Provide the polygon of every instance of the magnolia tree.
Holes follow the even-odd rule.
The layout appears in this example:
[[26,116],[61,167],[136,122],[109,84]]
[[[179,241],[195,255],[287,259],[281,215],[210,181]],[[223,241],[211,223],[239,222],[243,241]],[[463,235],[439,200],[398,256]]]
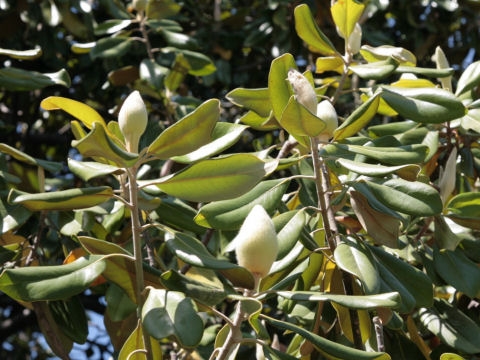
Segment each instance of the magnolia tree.
[[[480,168],[480,116],[477,86],[480,82],[480,62],[472,63],[455,82],[454,71],[439,46],[433,56],[435,68],[416,67],[416,56],[405,48],[361,45],[364,5],[353,0],[339,0],[331,5],[331,14],[345,46],[340,52],[319,29],[307,4],[294,8],[295,30],[312,52],[319,55],[313,68],[300,73],[293,56],[287,52],[272,61],[266,88],[237,88],[227,95],[228,100],[247,111],[237,122],[221,121],[220,100],[210,99],[158,134],[145,134],[149,113],[140,93],[134,90],[123,103],[116,120],[106,121],[91,107],[68,98],[52,96],[42,100],[41,107],[47,111],[62,110],[72,115],[73,148],[81,155],[68,158],[68,168],[82,186],[69,189],[56,189],[45,173],[55,176],[63,164],[32,157],[6,144],[0,144],[0,151],[10,156],[12,168],[21,162],[37,169],[36,193],[17,187],[18,178],[3,171],[2,220],[2,270],[0,290],[24,306],[34,310],[47,343],[60,358],[67,359],[73,343],[85,343],[88,331],[87,320],[79,295],[87,290],[106,296],[104,322],[119,359],[162,359],[162,355],[182,359],[423,359],[463,359],[480,354],[480,330],[477,298],[480,293],[480,245],[475,236],[480,228],[480,195],[477,181]],[[251,153],[228,152],[248,128],[273,134],[278,143]],[[63,244],[64,264],[52,264],[41,236],[47,231]],[[142,26],[146,25],[142,1],[134,2]],[[27,225],[32,236],[23,238]]]

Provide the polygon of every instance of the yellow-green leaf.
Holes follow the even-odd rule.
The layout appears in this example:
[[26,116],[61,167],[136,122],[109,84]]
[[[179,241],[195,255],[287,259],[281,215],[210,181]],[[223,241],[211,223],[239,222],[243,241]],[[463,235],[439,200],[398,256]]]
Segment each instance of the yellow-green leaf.
[[[144,342],[142,326],[139,320],[137,326],[135,329],[130,335],[122,347],[118,356],[118,360],[145,360],[147,351]],[[152,352],[150,359],[155,360],[162,360],[162,352],[159,344],[154,338],[150,337],[150,344]]]
[[365,5],[353,0],[338,0],[331,8],[332,17],[341,34],[343,34],[344,38],[348,39],[360,17],[364,11]]
[[316,60],[316,66],[315,73],[320,74],[327,71],[334,71],[340,74],[342,74],[344,69],[344,62],[342,58],[338,56],[331,56],[327,57],[318,57]]
[[154,154],[156,158],[163,159],[167,159],[173,156],[178,156],[187,154],[210,142],[211,138],[211,134],[220,115],[220,102],[216,99],[212,99],[205,102],[195,110],[161,133],[148,148],[148,153]]
[[286,107],[283,112],[279,122],[282,127],[291,134],[295,136],[307,136],[314,137],[321,133],[326,127],[326,123],[306,109],[303,105],[299,104],[293,95],[292,95],[289,100]]
[[106,127],[93,123],[92,129],[86,136],[79,140],[72,141],[72,146],[78,149],[79,152],[85,157],[98,157],[107,159],[113,162],[116,166],[123,167],[131,167],[137,160],[139,155],[130,153],[118,146],[114,141],[107,133]]
[[106,128],[104,120],[98,112],[89,106],[80,102],[70,99],[62,97],[52,96],[43,100],[40,105],[43,109],[48,110],[56,110],[60,109],[70,114],[82,122],[87,128],[92,129],[93,123],[98,122]]
[[42,55],[42,51],[41,48],[37,48],[29,50],[16,50],[6,49],[0,48],[0,55],[5,55],[15,59],[26,60],[33,60],[38,58]]
[[147,180],[143,182],[138,182],[143,186],[148,186],[147,191],[153,187],[153,191],[160,190],[170,195],[186,200],[198,202],[205,202],[232,199],[245,193],[251,189],[266,175],[272,172],[276,167],[279,162],[273,161],[266,162],[251,154],[236,154],[220,158],[201,161],[177,173],[155,180]]
[[332,55],[337,52],[330,41],[317,26],[309,8],[305,3],[296,7],[294,11],[295,23],[295,28],[298,36],[308,44],[310,50],[325,55]]

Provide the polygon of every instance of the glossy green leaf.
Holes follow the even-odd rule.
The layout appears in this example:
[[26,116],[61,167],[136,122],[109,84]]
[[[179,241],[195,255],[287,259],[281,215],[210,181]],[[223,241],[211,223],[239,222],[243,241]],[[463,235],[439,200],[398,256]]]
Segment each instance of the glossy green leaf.
[[80,43],[76,42],[71,45],[71,49],[73,53],[78,54],[86,54],[88,53],[95,47],[96,43],[97,42]]
[[170,197],[162,198],[160,203],[155,210],[150,213],[149,216],[152,221],[157,221],[175,228],[193,232],[199,234],[203,234],[207,230],[203,227],[198,225],[194,222],[194,218],[197,212],[196,210],[179,199]]
[[203,334],[203,322],[201,317],[197,314],[196,307],[192,299],[179,292],[160,289],[150,289],[149,293],[142,309],[142,315],[143,325],[150,335],[159,340],[173,336],[182,346],[189,347],[195,347],[200,341]]
[[400,165],[422,163],[427,155],[428,147],[425,145],[416,144],[412,145],[391,147],[367,146],[340,144],[331,144],[326,147],[326,152],[329,148],[337,148],[341,150],[345,150],[353,153],[363,155],[384,163],[394,165]]
[[336,53],[336,51],[330,40],[325,36],[316,23],[309,8],[305,3],[296,7],[294,11],[295,23],[295,29],[299,37],[308,44],[311,51],[325,55],[332,55]]
[[97,25],[94,30],[94,34],[98,36],[104,35],[108,35],[113,34],[122,30],[129,26],[132,22],[132,20],[128,19],[114,19],[112,20],[108,20],[104,22]]
[[369,62],[374,62],[378,61],[385,60],[390,57],[392,57],[403,65],[414,66],[416,65],[416,58],[414,54],[407,50],[400,47],[395,47],[387,45],[383,45],[378,47],[372,47],[368,45],[363,45],[360,51],[361,55]]
[[4,203],[3,199],[0,199],[0,236],[18,227],[26,222],[32,214],[29,210],[22,206],[17,204],[15,205],[8,204],[6,201]]
[[168,290],[177,291],[183,293],[187,296],[196,300],[203,304],[214,306],[223,301],[233,289],[231,290],[214,286],[209,283],[204,283],[183,275],[178,272],[170,270],[162,274],[162,282]]
[[396,122],[378,125],[370,126],[368,129],[370,137],[380,137],[390,135],[402,134],[403,133],[418,126],[418,123],[408,120],[406,121]]
[[183,118],[176,123],[165,130],[151,143],[147,152],[153,154],[156,158],[163,159],[167,159],[173,156],[185,155],[208,143],[211,138],[211,134],[220,116],[220,102],[216,99],[212,99],[205,102],[194,111]]
[[275,294],[285,298],[298,301],[308,301],[317,302],[330,301],[343,306],[353,309],[373,309],[379,307],[393,308],[398,307],[401,302],[401,299],[398,293],[393,292],[375,295],[362,296],[360,295],[342,295],[309,291],[279,291]]
[[367,294],[378,294],[380,289],[380,277],[374,261],[368,249],[362,244],[354,240],[347,240],[339,244],[335,250],[334,257],[337,264],[340,268],[358,277],[361,281]]
[[287,80],[288,71],[291,69],[297,69],[293,56],[287,53],[273,60],[271,64],[268,80],[268,87],[269,95],[274,115],[276,119],[281,119],[284,110],[292,95],[294,95],[293,91]]
[[39,105],[44,109],[49,111],[52,110],[63,110],[82,122],[88,129],[92,129],[94,123],[96,122],[100,123],[104,127],[106,127],[105,121],[98,112],[89,106],[78,101],[67,98],[54,96],[50,96],[42,101]]
[[90,57],[94,60],[98,58],[107,59],[116,58],[120,58],[126,54],[130,50],[132,43],[131,39],[127,37],[119,36],[117,37],[112,37],[102,38],[96,42],[94,47],[89,52]]
[[357,191],[350,191],[350,204],[363,228],[372,238],[375,244],[385,245],[391,248],[398,248],[398,240],[400,224],[400,220],[397,218],[390,215],[378,211],[372,208],[369,204],[367,198]]
[[306,222],[306,216],[304,211],[292,211],[275,216],[272,220],[273,220],[277,234],[278,248],[278,252],[277,259],[282,259],[290,252],[297,243],[300,238]]
[[370,246],[369,248],[382,265],[391,273],[414,298],[417,307],[430,307],[433,303],[433,285],[431,280],[425,273],[404,261],[390,254],[378,247]]
[[169,71],[169,68],[162,66],[155,62],[149,59],[145,59],[140,63],[139,74],[141,79],[147,81],[153,88],[157,89],[161,89],[163,85],[165,77],[166,77]]
[[262,205],[265,210],[272,216],[289,185],[289,181],[284,181],[284,179],[270,180],[261,182],[248,192],[239,197],[233,199],[214,202],[209,203],[201,208],[195,218],[195,222],[200,225],[221,230],[235,230],[239,229],[246,217],[254,206],[258,204]]
[[113,196],[113,189],[107,186],[101,186],[103,187],[77,188],[67,190],[33,194],[27,193],[14,189],[10,191],[8,199],[9,203],[14,204],[20,204],[32,211],[53,210],[70,210],[86,208],[94,206],[104,202]]
[[135,311],[137,307],[135,303],[131,300],[126,292],[120,287],[113,283],[108,288],[105,294],[105,300],[107,303],[107,308],[106,310],[110,319],[115,322],[121,321],[125,319]]
[[480,61],[477,61],[470,64],[465,70],[458,81],[456,91],[454,95],[459,96],[467,92],[477,86],[480,81]]
[[202,160],[222,152],[237,142],[248,127],[248,126],[223,122],[217,122],[213,130],[211,136],[211,141],[192,152],[181,156],[175,156],[171,158],[174,161],[180,163],[191,163]]
[[445,207],[449,212],[447,216],[457,223],[463,226],[469,227],[475,229],[480,229],[480,193],[476,192],[465,192],[452,197]]
[[256,130],[263,131],[269,131],[281,128],[280,126],[274,117],[271,111],[268,117],[262,117],[253,111],[249,111],[238,120]]
[[308,331],[303,328],[290,323],[281,321],[261,314],[261,318],[262,318],[275,327],[293,332],[300,335],[307,340],[311,342],[318,351],[329,358],[349,360],[365,360],[369,359],[374,360],[389,360],[391,359],[389,355],[385,353],[361,351],[332,341]]
[[352,184],[353,188],[367,198],[368,203],[371,207],[377,211],[391,216],[400,220],[406,225],[406,219],[398,213],[387,206],[381,201],[378,199],[367,183],[363,181],[359,181]]
[[343,0],[337,1],[331,6],[331,12],[334,22],[343,38],[348,39],[353,31],[365,8],[365,4],[355,1],[357,0]]
[[69,158],[67,162],[68,166],[72,173],[80,178],[85,181],[87,181],[93,178],[106,175],[113,174],[117,175],[122,174],[124,170],[112,165],[105,164],[94,162],[85,162],[77,161],[73,159]]
[[151,19],[162,19],[176,15],[182,7],[172,0],[148,0],[147,2],[146,13],[147,17]]
[[405,180],[414,181],[416,180],[421,169],[419,165],[412,164],[410,165],[386,166],[353,161],[346,159],[337,159],[336,163],[349,170],[358,174],[363,175],[377,177],[383,177],[394,173],[398,175]]
[[[124,343],[118,355],[118,360],[144,360],[145,358],[146,347],[144,343],[142,324],[139,321],[136,327]],[[150,336],[150,345],[152,353],[150,355],[152,360],[162,360],[162,352],[158,342]],[[141,352],[137,351],[141,349]]]
[[442,78],[450,76],[455,72],[453,68],[436,69],[430,68],[426,68],[407,66],[399,66],[395,69],[395,73],[403,74],[408,73],[424,76],[438,78]]
[[242,267],[224,260],[218,259],[211,255],[202,243],[196,239],[186,234],[178,232],[170,231],[174,236],[173,238],[168,240],[166,243],[169,249],[180,259],[188,264],[202,268],[204,268],[216,270],[227,278],[236,286],[247,288],[252,288],[254,283],[253,277],[249,271]]
[[99,157],[107,159],[117,166],[122,167],[129,167],[136,163],[138,155],[127,152],[124,148],[119,147],[107,133],[104,127],[97,123],[93,123],[91,131],[83,138],[79,140],[72,140],[72,147],[77,148],[80,153],[85,157]]
[[294,95],[292,95],[289,100],[279,120],[280,125],[289,133],[295,136],[307,136],[314,137],[320,134],[326,127],[326,123],[308,110],[296,100]]
[[64,69],[59,70],[58,72],[50,73],[38,73],[40,72],[26,70],[13,67],[9,67],[0,69],[0,87],[12,91],[30,91],[44,88],[48,86],[59,85],[69,88],[71,84],[71,80],[68,72]]
[[454,287],[459,291],[463,292],[472,298],[480,296],[480,269],[477,264],[468,258],[462,250],[458,249],[454,251],[443,249],[439,251],[436,247],[434,250],[433,261],[436,272],[450,285]]
[[165,29],[161,29],[160,32],[163,37],[168,45],[176,47],[175,48],[196,50],[200,48],[198,41],[190,36],[179,32],[176,32]]
[[392,74],[397,67],[399,63],[393,58],[391,57],[386,60],[364,64],[356,65],[350,65],[349,68],[351,71],[360,77],[366,79],[380,80]]
[[443,205],[438,192],[432,187],[421,182],[413,182],[400,179],[392,179],[380,184],[368,181],[365,182],[375,196],[383,203],[387,206],[396,211],[415,216],[432,216],[442,213]]
[[6,144],[0,143],[0,152],[9,155],[15,159],[22,162],[32,165],[41,167],[46,170],[52,173],[56,173],[61,170],[63,166],[61,163],[43,160],[41,159],[37,159],[17,149]]
[[249,191],[266,175],[270,173],[277,167],[277,161],[270,161],[264,162],[254,155],[246,154],[237,154],[210,160],[204,160],[194,164],[182,171],[157,180],[149,180],[141,182],[142,186],[147,186],[157,188],[170,195],[178,197],[185,200],[200,202],[216,201],[235,198]]
[[475,109],[469,108],[467,113],[461,120],[461,127],[467,130],[472,130],[478,133],[480,133],[480,109],[474,108]]
[[83,344],[86,342],[88,333],[88,323],[84,308],[78,296],[74,296],[65,300],[49,301],[48,304],[53,318],[63,333],[74,342],[79,344]]
[[449,304],[443,300],[436,300],[435,307],[420,309],[419,316],[420,321],[427,329],[440,338],[442,342],[459,351],[468,354],[480,353],[480,327],[471,319],[465,314],[458,309]]
[[440,249],[444,249],[454,251],[462,239],[462,238],[454,233],[449,225],[445,220],[444,216],[435,216],[434,221],[435,226],[434,231],[435,243]]
[[16,50],[6,49],[0,48],[0,55],[5,55],[10,57],[11,58],[23,60],[33,60],[39,58],[42,54],[42,49],[38,46],[37,48],[29,50]]
[[170,70],[167,74],[164,80],[164,84],[167,89],[172,92],[175,92],[184,80],[190,69],[191,68],[189,63],[181,51],[176,54],[175,60]]
[[382,93],[378,92],[355,110],[334,132],[334,140],[342,140],[356,134],[367,125],[377,112],[380,100],[380,94]]
[[462,102],[451,93],[445,90],[436,88],[410,88],[388,87],[383,87],[382,98],[396,111],[402,116],[408,119],[422,123],[441,123],[463,117],[466,113],[466,109]]
[[[136,291],[136,277],[135,273],[136,269],[133,256],[125,249],[114,243],[86,236],[79,236],[78,240],[84,249],[91,254],[102,255],[106,263],[106,267],[103,273],[103,276],[123,289],[133,302],[137,302]],[[151,286],[157,288],[163,288],[160,278],[161,272],[158,270],[149,266],[143,262],[143,269],[145,286]]]
[[244,107],[255,112],[259,115],[263,117],[269,116],[271,109],[271,107],[268,88],[249,89],[243,88],[238,88],[229,92],[226,97],[229,101],[239,106]]
[[88,256],[77,260],[70,264],[65,265],[45,266],[35,266],[12,269],[8,269],[3,272],[0,277],[0,290],[16,300],[29,301],[59,300],[68,298],[81,292],[89,286],[105,269],[106,265],[101,256]]
[[173,52],[177,54],[182,53],[188,62],[190,66],[188,73],[195,76],[206,76],[216,71],[216,68],[211,59],[202,53],[184,49],[180,49],[173,47],[165,47],[161,49],[164,52]]

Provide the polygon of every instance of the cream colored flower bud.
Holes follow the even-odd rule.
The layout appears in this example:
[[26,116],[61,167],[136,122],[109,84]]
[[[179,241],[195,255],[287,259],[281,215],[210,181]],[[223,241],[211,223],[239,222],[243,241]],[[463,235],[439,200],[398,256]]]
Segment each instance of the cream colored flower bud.
[[146,129],[148,118],[146,107],[138,91],[134,91],[126,98],[119,112],[118,119],[120,129],[125,138],[127,150],[133,153],[137,153],[138,149],[139,139]]
[[317,139],[321,141],[327,141],[333,137],[334,132],[338,126],[338,119],[336,111],[332,104],[328,100],[324,100],[318,104],[316,113],[317,117],[324,121],[326,124],[326,128],[322,132],[322,133],[317,136]]
[[246,218],[240,229],[238,234],[234,240],[237,259],[239,265],[247,269],[252,273],[260,278],[264,277],[268,274],[273,263],[276,259],[278,252],[278,246],[277,237],[273,223],[270,217],[261,205],[255,205]]
[[352,32],[349,37],[348,42],[348,48],[351,53],[352,54],[356,54],[359,52],[361,45],[362,35],[362,31],[361,27],[357,22],[354,29]]
[[317,107],[318,102],[317,97],[315,91],[313,87],[306,77],[295,69],[290,69],[288,72],[288,80],[292,86],[296,96],[296,100],[302,105],[306,108],[312,113],[315,114]]
[[[450,67],[449,63],[443,51],[440,46],[437,46],[435,52],[435,53],[432,58],[432,59],[436,64],[436,68],[439,69],[445,69]],[[451,91],[452,89],[452,76],[447,77],[437,79],[441,82],[443,88]]]

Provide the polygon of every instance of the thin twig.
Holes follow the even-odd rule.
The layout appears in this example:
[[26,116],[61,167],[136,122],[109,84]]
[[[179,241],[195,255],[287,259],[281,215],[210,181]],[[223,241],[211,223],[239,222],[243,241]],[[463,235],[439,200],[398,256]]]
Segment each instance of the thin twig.
[[377,344],[377,348],[378,352],[385,352],[385,348],[383,330],[383,325],[380,318],[378,316],[374,316],[372,320],[373,323],[376,336]]

